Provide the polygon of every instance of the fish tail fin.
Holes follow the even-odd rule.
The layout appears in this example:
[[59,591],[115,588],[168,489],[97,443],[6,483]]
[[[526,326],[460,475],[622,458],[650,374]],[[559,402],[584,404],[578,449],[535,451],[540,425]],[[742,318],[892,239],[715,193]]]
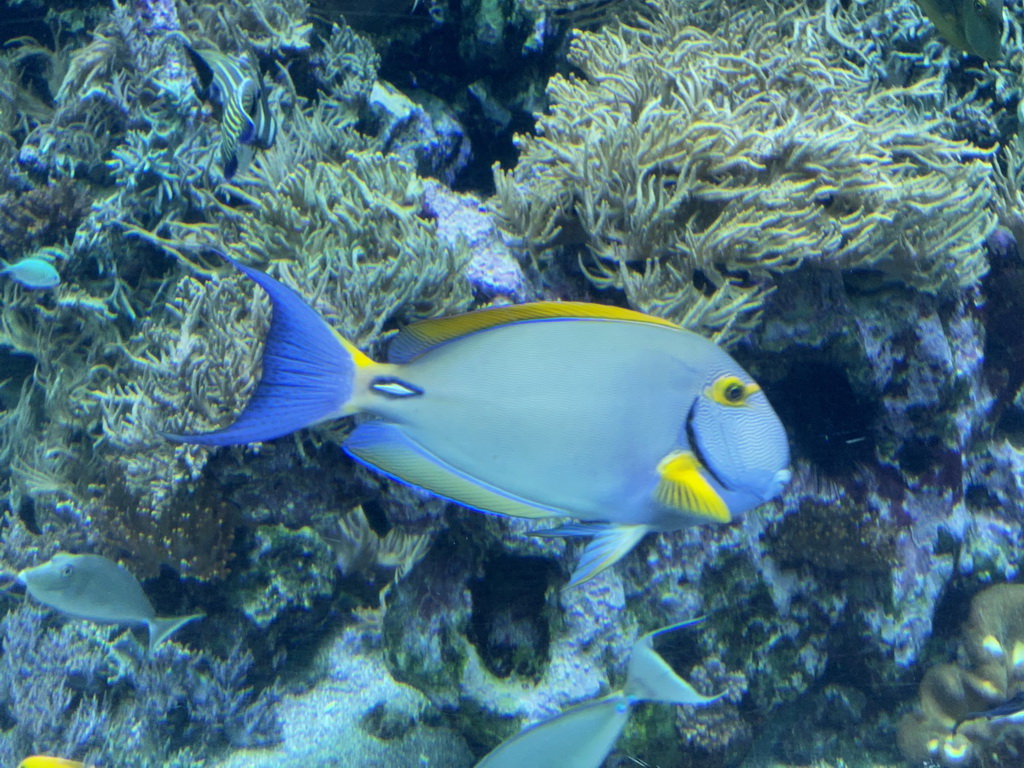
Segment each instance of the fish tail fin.
[[147,621],[149,632],[149,653],[152,654],[154,650],[158,646],[184,625],[198,619],[204,618],[206,614],[199,613],[181,617],[154,618]]
[[722,697],[724,692],[710,697],[700,694],[684,680],[680,678],[653,646],[653,638],[660,634],[701,622],[704,618],[698,618],[660,629],[642,636],[635,644],[631,653],[624,692],[628,696],[638,700],[685,705],[695,705],[711,703]]
[[535,535],[545,537],[563,536],[567,537],[588,536],[594,537],[586,546],[577,565],[564,589],[570,589],[579,586],[613,565],[630,552],[633,548],[650,530],[646,525],[571,524],[551,529],[531,532]]
[[211,432],[195,434],[164,434],[168,439],[180,442],[216,446],[268,441],[327,420],[354,413],[359,410],[351,401],[357,389],[356,379],[359,368],[373,368],[376,364],[328,325],[324,319],[293,290],[263,272],[240,264],[225,255],[226,260],[260,286],[268,295],[272,304],[272,320],[264,342],[262,358],[262,377],[248,404],[233,424]]

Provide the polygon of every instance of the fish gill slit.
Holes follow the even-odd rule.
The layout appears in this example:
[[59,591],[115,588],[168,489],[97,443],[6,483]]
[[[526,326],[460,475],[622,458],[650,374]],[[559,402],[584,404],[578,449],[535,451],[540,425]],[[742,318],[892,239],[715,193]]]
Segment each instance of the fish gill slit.
[[727,490],[733,489],[721,479],[711,466],[704,455],[701,450],[694,431],[693,423],[697,403],[694,402],[687,416],[685,426],[687,438],[691,450],[699,463],[721,487]]

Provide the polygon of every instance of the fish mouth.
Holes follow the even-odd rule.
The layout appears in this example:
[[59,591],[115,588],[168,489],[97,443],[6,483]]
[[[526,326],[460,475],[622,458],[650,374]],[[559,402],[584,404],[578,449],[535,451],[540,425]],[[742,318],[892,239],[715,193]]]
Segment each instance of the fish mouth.
[[[688,413],[685,426],[686,433],[690,448],[701,468],[725,491],[747,493],[764,502],[777,498],[792,479],[792,471],[789,466],[776,471],[766,485],[762,486],[756,480],[751,484],[744,483],[738,486],[734,486],[726,483],[720,473],[715,471],[702,450],[694,425],[696,406],[696,401]],[[760,478],[765,477],[761,473]]]

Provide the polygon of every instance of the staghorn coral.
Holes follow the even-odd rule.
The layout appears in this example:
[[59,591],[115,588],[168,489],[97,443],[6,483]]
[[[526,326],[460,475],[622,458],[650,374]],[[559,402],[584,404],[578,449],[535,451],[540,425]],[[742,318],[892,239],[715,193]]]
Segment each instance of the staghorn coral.
[[[254,334],[265,312],[261,298],[243,296],[234,277],[223,281],[167,281],[178,293],[123,339],[105,302],[89,303],[86,296],[65,289],[50,308],[19,296],[3,307],[3,341],[35,361],[34,373],[25,382],[17,404],[0,421],[0,455],[11,469],[10,504],[16,510],[24,497],[47,502],[37,507],[41,518],[73,527],[84,524],[94,547],[111,555],[135,554],[142,573],[152,574],[162,563],[204,580],[222,574],[232,544],[234,512],[212,496],[198,492],[191,500],[208,452],[171,444],[158,433],[170,426],[173,415],[179,429],[208,429],[227,412],[237,409],[251,386],[257,351]],[[209,337],[195,332],[197,323],[216,323],[225,335]]]
[[[169,428],[179,432],[208,430],[230,414],[240,409],[255,386],[258,356],[257,333],[266,326],[268,310],[263,296],[245,293],[234,274],[207,282],[185,277],[174,286],[172,297],[160,310],[141,321],[121,349],[124,361],[119,366],[125,375],[111,379],[92,391],[92,401],[99,403],[105,438],[103,445],[110,458],[121,465],[128,491],[138,496],[145,494],[157,508],[180,484],[198,478],[208,451],[169,443],[160,432]],[[217,328],[219,333],[206,333],[207,328]]]
[[55,77],[46,98],[52,98],[52,106],[33,120],[35,124],[19,148],[18,160],[23,166],[40,175],[102,179],[106,155],[114,148],[127,129],[132,104],[137,102],[142,84],[147,81],[146,70],[132,68],[132,39],[136,24],[128,9],[115,3],[111,17],[95,29],[89,43],[78,46],[73,38],[52,51],[30,44],[23,45],[23,55],[44,56]]
[[628,19],[637,16],[646,16],[652,14],[652,6],[645,0],[523,0],[522,5],[528,12],[569,24],[575,29],[591,29],[599,27],[616,19]]
[[944,115],[942,82],[930,77],[903,87],[878,88],[872,69],[847,63],[830,49],[821,14],[811,15],[802,7],[772,15],[750,10],[731,14],[727,34],[689,26],[700,18],[683,4],[659,3],[655,18],[600,31],[576,33],[569,60],[582,74],[553,77],[548,84],[550,111],[538,117],[537,136],[519,136],[520,161],[513,171],[495,171],[495,182],[505,229],[537,259],[567,240],[583,245],[582,266],[597,287],[623,289],[631,304],[728,339],[751,324],[777,275],[808,262],[826,268],[869,268],[932,293],[973,285],[986,269],[982,242],[995,223],[989,208],[994,193],[988,151],[948,137],[952,124]]
[[[335,302],[343,332],[368,345],[395,321],[466,307],[470,289],[458,275],[465,253],[437,240],[435,223],[422,213],[421,182],[406,164],[364,150],[373,143],[352,130],[365,94],[338,71],[348,45],[365,81],[376,64],[366,44],[340,35],[327,66],[332,93],[313,104],[299,98],[289,80],[271,86],[273,103],[290,108],[275,147],[230,186],[213,173],[216,135],[200,121],[192,87],[182,90],[172,62],[151,72],[135,65],[152,53],[138,31],[148,23],[157,39],[177,42],[176,21],[152,14],[136,20],[126,7],[118,6],[88,45],[50,56],[67,62],[52,117],[23,148],[26,162],[40,150],[56,183],[18,192],[7,212],[23,243],[45,242],[76,227],[73,244],[64,249],[61,288],[47,295],[30,295],[7,282],[1,283],[0,340],[16,378],[3,386],[8,408],[0,413],[0,485],[12,510],[32,505],[40,526],[73,538],[83,529],[90,548],[116,556],[135,556],[140,573],[153,574],[163,565],[200,580],[224,578],[240,519],[234,509],[203,494],[207,450],[167,443],[160,430],[188,431],[214,428],[242,407],[258,374],[258,337],[265,325],[267,302],[260,291],[243,290],[229,271],[223,277],[196,256],[200,248],[242,238],[270,249],[244,258],[289,260],[294,286],[312,296],[331,278],[340,278],[322,299]],[[83,219],[82,205],[66,206],[71,222],[56,216],[28,242],[21,212],[45,211],[68,191],[88,189],[67,179],[72,175],[110,181]],[[66,162],[51,143],[73,134],[101,142],[106,163],[81,153]],[[280,249],[282,238],[295,242],[293,252]],[[77,107],[90,115],[79,121]]]
[[970,615],[963,629],[957,663],[937,665],[928,670],[921,683],[919,710],[904,716],[899,727],[899,745],[908,760],[933,761],[947,768],[958,766],[996,766],[1017,764],[1024,749],[1024,734],[1019,721],[991,719],[978,714],[1018,697],[1024,688],[1024,585],[1004,584],[991,587],[977,594],[971,602]]

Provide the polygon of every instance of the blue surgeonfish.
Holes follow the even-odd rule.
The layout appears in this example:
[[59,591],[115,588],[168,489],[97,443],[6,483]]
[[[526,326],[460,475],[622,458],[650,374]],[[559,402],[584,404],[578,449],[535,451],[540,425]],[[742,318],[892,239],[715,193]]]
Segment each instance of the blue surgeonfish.
[[147,625],[149,632],[149,652],[185,624],[204,615],[198,614],[181,617],[159,618],[137,579],[120,565],[100,555],[58,553],[48,562],[20,571],[17,578],[26,588],[27,593],[40,602],[69,616],[106,624]]
[[278,125],[267,101],[267,94],[261,75],[242,65],[237,58],[228,56],[214,49],[196,49],[186,44],[187,50],[197,71],[201,85],[211,99],[220,109],[221,144],[220,151],[225,177],[229,178],[247,166],[252,157],[252,148],[268,149],[274,145]]
[[722,694],[709,697],[701,695],[677,675],[653,647],[653,640],[657,635],[694,624],[703,619],[696,619],[655,631],[640,638],[632,648],[625,687],[621,690],[599,699],[575,706],[547,720],[530,727],[499,745],[477,764],[477,768],[599,768],[617,741],[628,720],[632,707],[637,703],[645,701],[682,705],[700,705],[717,701]]
[[532,519],[573,518],[591,524],[562,526],[546,534],[593,536],[568,586],[579,584],[622,558],[647,532],[672,530],[696,523],[728,523],[737,515],[777,496],[790,478],[787,434],[760,387],[725,351],[708,340],[667,321],[622,308],[576,302],[544,302],[495,308],[415,323],[400,331],[390,342],[387,362],[374,362],[338,334],[295,292],[264,273],[231,261],[270,295],[273,312],[262,355],[262,379],[244,411],[231,426],[205,434],[167,435],[172,439],[204,445],[230,445],[270,440],[314,424],[354,414],[364,415],[342,446],[351,457],[391,477],[478,510]]
[[53,264],[49,261],[40,257],[29,257],[12,264],[0,261],[0,275],[4,275],[31,290],[42,290],[54,288],[60,284],[60,276]]

